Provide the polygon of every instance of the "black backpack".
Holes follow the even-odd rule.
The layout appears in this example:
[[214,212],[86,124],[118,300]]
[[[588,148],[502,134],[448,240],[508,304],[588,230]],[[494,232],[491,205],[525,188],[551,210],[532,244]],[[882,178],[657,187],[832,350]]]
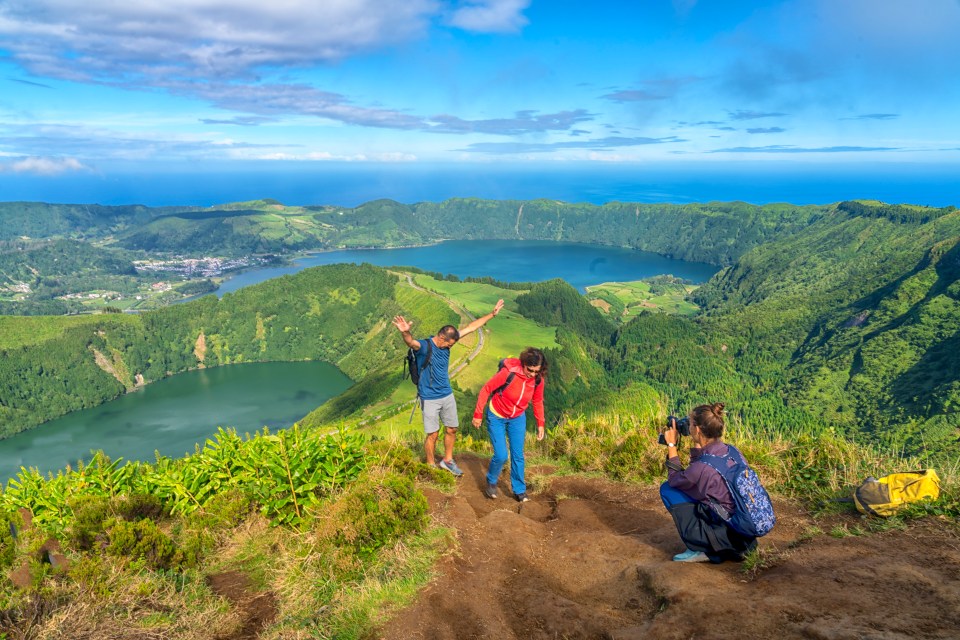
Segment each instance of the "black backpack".
[[[503,391],[508,387],[516,376],[515,372],[510,372],[507,377],[505,382],[494,390],[491,396],[498,393],[502,395]],[[535,384],[534,391],[542,382],[542,378],[538,373],[535,378]],[[498,372],[506,366],[505,361],[507,359],[501,359],[498,364]]]
[[429,366],[430,361],[432,354],[432,338],[426,341],[427,346],[426,356],[422,367],[418,367],[417,362],[416,351],[411,348],[408,349],[405,359],[403,377],[409,376],[410,380],[415,386],[419,385],[420,376],[421,372]]

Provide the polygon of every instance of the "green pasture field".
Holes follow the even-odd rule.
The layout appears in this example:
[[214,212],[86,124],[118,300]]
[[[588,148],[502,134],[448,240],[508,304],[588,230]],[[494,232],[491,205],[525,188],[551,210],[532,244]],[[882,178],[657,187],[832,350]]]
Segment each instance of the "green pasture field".
[[[454,377],[454,387],[462,392],[457,394],[461,419],[466,427],[480,387],[496,372],[497,364],[501,358],[517,355],[526,345],[542,348],[560,348],[555,339],[555,328],[540,326],[518,314],[515,300],[523,291],[507,290],[486,284],[442,281],[422,274],[414,277],[415,284],[450,299],[477,317],[487,314],[501,297],[505,302],[504,309],[485,326],[485,344],[481,353]],[[364,432],[386,438],[399,439],[410,433],[422,433],[422,420],[418,409],[411,422],[410,417],[416,392],[412,384],[405,380],[387,399],[367,408],[360,419]],[[455,346],[451,354],[451,369],[471,353],[476,343],[476,335],[469,335]],[[399,286],[397,299],[405,308],[419,293],[404,286]],[[440,326],[414,327],[413,334],[418,337],[432,335]],[[424,302],[420,293],[419,311],[426,311]],[[460,321],[461,326],[468,323],[468,318],[462,317]],[[438,305],[447,306],[438,298],[433,298]],[[434,313],[427,315],[438,321],[439,317]]]
[[[123,299],[117,300],[108,300],[103,298],[83,299],[79,300],[85,308],[92,310],[99,310],[108,307],[124,310],[135,307],[139,301],[132,295],[127,294]],[[103,293],[103,291],[94,290],[88,293]]]
[[[456,377],[457,384],[464,392],[475,395],[481,387],[496,371],[499,360],[505,357],[516,357],[527,345],[545,349],[559,348],[555,338],[556,330],[552,327],[542,327],[520,315],[514,301],[523,291],[501,289],[492,285],[476,283],[463,283],[438,280],[424,275],[419,275],[414,279],[418,285],[441,294],[462,305],[475,316],[479,317],[489,312],[501,297],[506,303],[501,313],[484,327],[486,344],[476,359]],[[465,340],[463,345],[456,345],[451,359],[463,358],[474,347]]]
[[587,297],[593,305],[608,315],[618,314],[614,319],[625,323],[645,310],[688,316],[695,315],[700,309],[683,298],[696,289],[695,285],[685,285],[683,295],[678,291],[660,295],[651,294],[649,283],[642,281],[633,282],[611,282],[587,287]]
[[60,336],[67,329],[74,326],[112,323],[116,324],[141,322],[140,318],[136,316],[120,314],[97,314],[93,315],[63,316],[0,316],[0,349],[7,349],[40,344],[46,341]]

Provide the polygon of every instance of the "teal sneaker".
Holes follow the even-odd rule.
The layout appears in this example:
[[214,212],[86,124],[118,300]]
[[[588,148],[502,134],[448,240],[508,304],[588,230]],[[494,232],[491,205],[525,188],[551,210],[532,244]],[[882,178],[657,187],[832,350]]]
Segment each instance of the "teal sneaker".
[[709,560],[708,556],[703,552],[687,549],[685,552],[678,554],[673,557],[673,561],[678,562],[685,562],[689,563],[702,562],[708,562]]

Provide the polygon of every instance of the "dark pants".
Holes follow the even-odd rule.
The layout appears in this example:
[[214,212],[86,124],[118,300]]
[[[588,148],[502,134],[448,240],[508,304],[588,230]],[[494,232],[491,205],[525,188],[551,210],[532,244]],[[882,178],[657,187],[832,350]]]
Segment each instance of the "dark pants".
[[739,533],[728,526],[719,518],[711,507],[693,499],[681,491],[663,483],[660,490],[663,503],[673,518],[680,537],[689,549],[706,553],[712,562],[718,563],[727,560],[741,561],[744,555],[756,547],[756,539]]

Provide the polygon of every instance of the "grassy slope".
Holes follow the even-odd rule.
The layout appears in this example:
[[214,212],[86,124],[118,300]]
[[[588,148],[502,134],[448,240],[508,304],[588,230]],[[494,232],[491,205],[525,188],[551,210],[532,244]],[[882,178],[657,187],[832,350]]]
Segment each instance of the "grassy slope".
[[65,329],[78,326],[104,324],[137,324],[141,321],[138,316],[115,314],[106,315],[58,316],[0,316],[0,349],[7,349],[19,347],[37,345],[62,336]]
[[[499,360],[505,357],[516,357],[527,345],[545,349],[558,348],[554,327],[542,327],[519,315],[514,300],[523,291],[507,290],[485,284],[469,283],[457,283],[439,280],[420,274],[416,279],[417,284],[454,300],[465,307],[473,316],[478,317],[490,312],[497,300],[502,298],[506,301],[503,311],[486,325],[485,346],[472,365],[457,378],[459,388],[474,395],[479,389],[496,371]],[[458,352],[465,356],[473,346],[465,344],[456,346],[452,358],[458,358]]]
[[[463,326],[470,321],[466,316],[457,317],[439,295],[453,300],[476,317],[487,314],[499,298],[505,299],[505,309],[485,326],[485,345],[481,352],[455,380],[454,386],[464,434],[478,436],[467,427],[478,389],[494,373],[501,358],[516,355],[526,346],[536,346],[547,349],[561,348],[555,339],[556,328],[540,326],[518,314],[513,300],[523,291],[508,290],[485,284],[457,283],[435,279],[421,274],[415,277],[416,285],[431,291],[424,292],[408,286],[403,278],[398,285],[396,298],[406,318],[414,322],[413,334],[417,337],[426,337],[446,323]],[[419,413],[411,420],[412,400],[416,394],[414,386],[400,378],[402,359],[395,357],[385,364],[387,390],[365,405],[361,401],[363,381],[338,399],[331,400],[304,418],[302,425],[313,426],[342,421],[351,424],[362,424],[365,432],[375,435],[402,438],[422,432]],[[476,335],[466,337],[454,347],[451,356],[452,366],[466,358],[476,345]],[[401,345],[401,339],[391,325],[384,334],[385,339]]]
[[634,282],[611,282],[587,287],[587,296],[595,306],[608,315],[617,314],[615,318],[619,322],[626,322],[645,311],[658,311],[687,316],[693,316],[699,311],[699,307],[684,298],[697,289],[693,285],[686,285],[684,294],[671,292],[660,294],[651,293],[651,285],[643,280]]

